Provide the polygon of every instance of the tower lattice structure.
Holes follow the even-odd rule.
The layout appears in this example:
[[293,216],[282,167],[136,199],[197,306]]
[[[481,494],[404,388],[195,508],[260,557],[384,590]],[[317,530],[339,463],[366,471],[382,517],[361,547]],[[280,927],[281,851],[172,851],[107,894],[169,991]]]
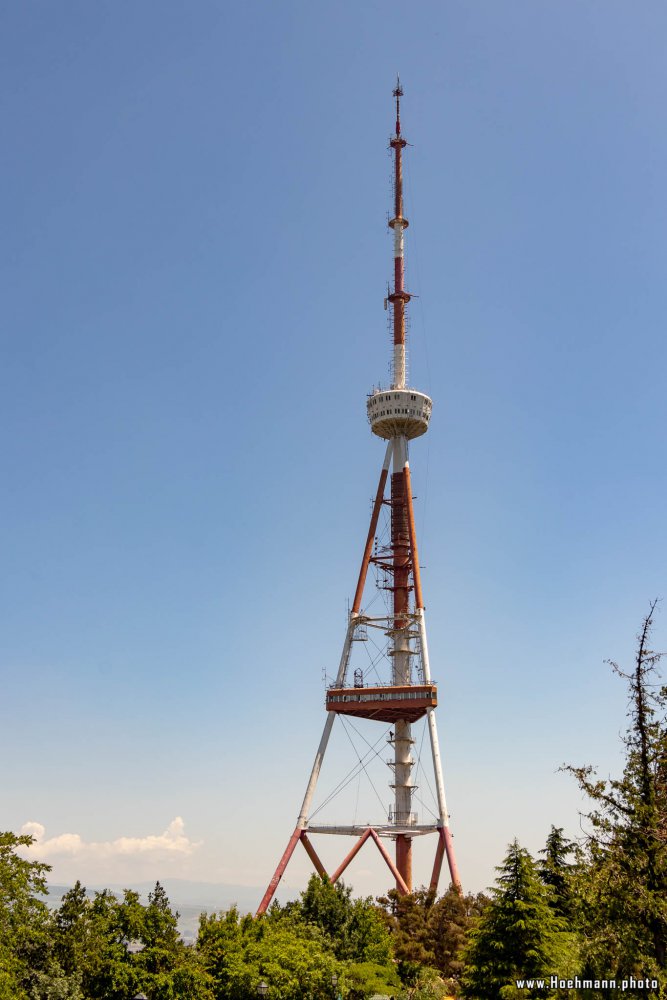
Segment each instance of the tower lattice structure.
[[[436,890],[446,855],[452,884],[461,889],[449,824],[436,719],[437,687],[431,676],[415,524],[407,442],[427,433],[433,402],[426,394],[406,385],[406,309],[411,297],[404,284],[404,236],[409,224],[403,212],[403,152],[407,143],[401,132],[400,101],[403,93],[399,80],[393,94],[396,104],[395,134],[389,139],[393,158],[394,204],[389,226],[393,233],[393,288],[386,297],[392,309],[393,350],[391,388],[373,390],[366,403],[371,431],[387,443],[369,528],[335,682],[326,690],[326,720],[296,825],[259,907],[258,914],[266,911],[296,847],[301,842],[320,876],[327,874],[310,837],[314,834],[346,834],[358,837],[355,844],[329,879],[335,883],[367,840],[374,841],[391,872],[400,893],[412,892],[412,846],[414,837],[435,833],[437,840],[430,884]],[[313,798],[336,716],[390,724],[394,800],[385,824],[317,825],[310,818]],[[427,720],[437,804],[437,821],[420,824],[413,808],[413,724],[425,716]],[[389,683],[366,685],[358,669],[350,686],[350,660],[353,643],[369,628],[382,630],[387,638],[387,658],[391,666]],[[362,603],[369,565],[375,564],[391,597],[386,616],[364,613]],[[385,504],[390,510],[390,534],[384,545],[377,537],[379,517]],[[386,840],[395,842],[394,859],[384,845]]]

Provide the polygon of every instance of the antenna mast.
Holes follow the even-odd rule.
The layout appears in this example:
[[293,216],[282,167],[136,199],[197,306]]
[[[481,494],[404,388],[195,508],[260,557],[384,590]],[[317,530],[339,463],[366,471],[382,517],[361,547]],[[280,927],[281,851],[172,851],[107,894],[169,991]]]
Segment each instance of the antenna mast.
[[390,145],[394,152],[394,217],[388,222],[394,233],[394,290],[388,297],[393,309],[393,341],[394,347],[392,388],[404,389],[406,381],[406,359],[405,308],[411,297],[404,289],[404,231],[410,224],[403,214],[403,195],[402,150],[408,144],[401,134],[400,109],[400,100],[404,93],[398,77],[397,84],[393,92],[396,103],[395,135],[390,139]]
[[[429,834],[438,836],[429,888],[436,892],[445,856],[453,886],[461,887],[449,824],[436,719],[437,687],[431,675],[414,516],[408,443],[428,432],[433,402],[425,393],[406,385],[406,307],[411,297],[404,287],[404,233],[409,224],[403,213],[402,153],[407,144],[401,133],[400,103],[403,92],[399,78],[393,91],[396,104],[395,134],[388,141],[393,152],[394,182],[393,216],[388,223],[393,232],[394,281],[387,297],[393,309],[393,348],[391,389],[376,388],[367,398],[367,414],[372,432],[387,444],[336,678],[325,694],[327,716],[295,828],[259,906],[258,915],[266,911],[298,842],[302,844],[320,876],[327,873],[310,839],[311,835],[353,835],[359,839],[329,878],[335,883],[368,840],[378,848],[401,894],[413,891],[412,857],[414,839]],[[391,726],[387,740],[394,754],[389,762],[393,798],[386,819],[375,823],[314,823],[313,799],[336,716],[340,715]],[[427,721],[437,800],[437,816],[422,822],[413,807],[415,772],[413,725],[425,717]],[[388,641],[383,666],[390,681],[364,682],[364,671],[355,665],[354,645],[368,637],[367,628],[379,629]],[[363,608],[364,587],[371,562],[380,570],[385,583],[380,585],[391,593],[391,604],[386,614],[369,614]],[[390,506],[390,538],[379,543],[378,520],[383,504]],[[394,860],[383,844],[383,839],[395,844]],[[390,497],[384,497],[388,482]]]

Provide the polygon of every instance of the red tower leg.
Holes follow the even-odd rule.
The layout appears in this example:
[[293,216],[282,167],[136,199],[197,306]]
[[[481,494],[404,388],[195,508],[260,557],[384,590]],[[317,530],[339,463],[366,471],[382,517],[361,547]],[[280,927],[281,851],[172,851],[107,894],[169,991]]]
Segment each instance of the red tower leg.
[[431,891],[437,891],[439,881],[441,872],[442,864],[445,853],[445,844],[443,827],[439,829],[438,841],[432,874],[429,887]]
[[332,883],[336,882],[368,839],[372,839],[375,843],[381,855],[385,861],[396,882],[398,891],[404,894],[408,894],[410,890],[397,867],[384,847],[378,834],[373,828],[369,827],[362,835],[340,865],[334,874],[331,879]]
[[390,452],[388,447],[385,463],[382,469],[378,487],[372,511],[371,520],[354,598],[351,610],[353,614],[358,614],[361,606],[365,582],[372,552],[380,510],[382,506],[387,478]]
[[323,878],[327,878],[327,872],[305,831],[302,831],[300,839],[314,866],[319,875]]
[[396,866],[394,864],[390,856],[382,844],[380,838],[375,830],[371,830],[371,834],[379,850],[395,880],[399,891],[404,894],[409,894],[411,890],[402,877]]
[[301,829],[298,826],[293,833],[266,891],[257,911],[257,916],[265,913],[275,893],[281,879],[302,833]]
[[332,876],[331,879],[332,883],[336,882],[359,851],[366,841],[371,835],[371,830],[369,827],[356,843]]
[[452,836],[448,826],[444,826],[443,831],[444,843],[452,882],[455,888],[462,893],[462,887],[459,875],[455,856]]

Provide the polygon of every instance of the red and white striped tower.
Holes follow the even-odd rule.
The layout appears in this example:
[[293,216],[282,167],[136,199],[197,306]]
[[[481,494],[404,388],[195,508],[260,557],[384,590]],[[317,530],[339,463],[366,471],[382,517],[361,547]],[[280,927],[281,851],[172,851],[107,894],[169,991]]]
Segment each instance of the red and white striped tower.
[[[301,841],[320,876],[327,874],[308,834],[350,834],[359,839],[330,878],[335,882],[366,841],[372,839],[388,865],[400,893],[412,892],[412,844],[414,837],[432,833],[438,835],[430,886],[436,890],[446,854],[452,884],[461,889],[449,826],[436,722],[437,688],[431,677],[415,527],[407,442],[427,432],[433,403],[427,395],[406,385],[406,307],[411,298],[404,285],[404,234],[409,224],[403,213],[402,153],[407,144],[401,133],[400,102],[403,93],[399,80],[393,94],[396,104],[395,134],[389,139],[394,159],[394,207],[389,226],[393,230],[394,286],[388,298],[393,314],[392,387],[376,390],[368,397],[367,410],[372,432],[388,442],[335,683],[326,691],[327,718],[295,829],[257,911],[265,913],[297,844]],[[359,718],[392,725],[388,740],[393,746],[393,778],[394,802],[385,824],[318,826],[310,820],[311,805],[336,715]],[[437,802],[437,822],[420,824],[412,806],[413,791],[412,724],[427,716]],[[353,643],[368,626],[382,630],[389,640],[390,682],[372,686],[364,685],[356,670],[354,687],[350,687],[348,677]],[[362,603],[368,568],[372,561],[388,581],[384,587],[392,594],[388,615],[372,616],[363,612]],[[390,504],[389,544],[379,544],[376,536],[382,504]],[[395,841],[395,861],[388,854],[382,839]],[[385,500],[385,489],[391,468],[390,498]]]

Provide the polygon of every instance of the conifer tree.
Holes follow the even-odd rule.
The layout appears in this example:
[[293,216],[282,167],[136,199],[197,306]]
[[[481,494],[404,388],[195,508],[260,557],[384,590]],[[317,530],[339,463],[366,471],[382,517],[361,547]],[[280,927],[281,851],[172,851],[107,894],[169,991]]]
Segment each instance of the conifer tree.
[[[491,890],[492,898],[470,936],[470,942],[464,954],[465,970],[462,980],[464,996],[481,1000],[498,1000],[502,997],[514,995],[516,980],[550,976],[557,970],[560,957],[559,938],[562,923],[549,905],[549,891],[539,878],[535,862],[529,853],[515,840],[509,847],[505,860],[498,869],[497,886]],[[530,987],[520,992],[522,997],[539,997],[547,995],[546,991]]]
[[667,690],[657,685],[657,669],[661,655],[650,650],[650,638],[657,602],[653,601],[637,638],[637,648],[633,669],[627,673],[612,661],[612,669],[627,682],[629,691],[628,728],[623,740],[626,754],[623,776],[619,779],[599,780],[591,766],[564,768],[574,774],[581,788],[593,802],[593,810],[586,815],[591,829],[587,850],[588,865],[582,875],[580,887],[586,932],[585,955],[588,970],[601,975],[646,976],[664,979],[667,968]]
[[551,889],[551,896],[550,903],[557,915],[569,921],[573,913],[573,865],[569,863],[568,857],[575,852],[575,844],[564,836],[563,828],[552,826],[544,847],[539,853],[544,856],[538,865],[538,872],[542,882]]

